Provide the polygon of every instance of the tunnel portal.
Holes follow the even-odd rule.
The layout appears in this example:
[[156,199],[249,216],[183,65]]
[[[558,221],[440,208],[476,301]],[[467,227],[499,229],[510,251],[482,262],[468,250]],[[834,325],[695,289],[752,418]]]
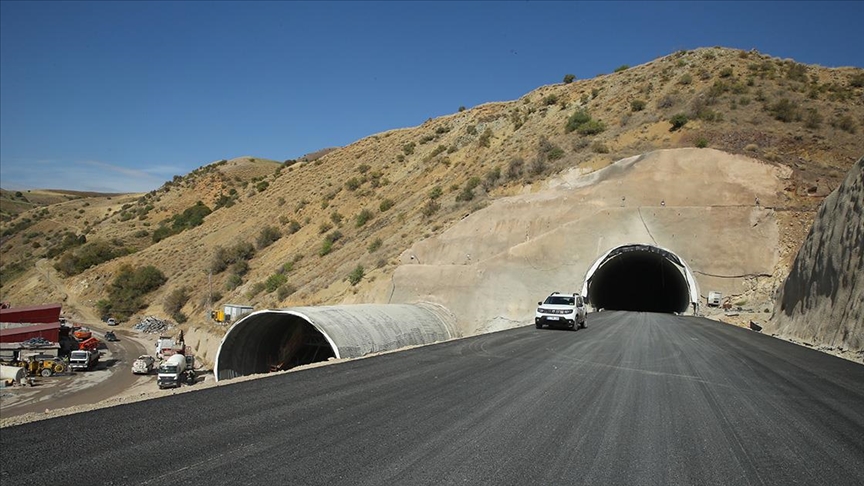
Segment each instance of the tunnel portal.
[[428,303],[412,304],[364,304],[264,310],[252,313],[235,323],[226,333],[219,347],[214,370],[217,381],[248,375],[280,371],[333,358],[354,358],[377,352],[393,350],[408,346],[428,344],[457,337],[454,317],[443,307]]
[[694,278],[685,262],[669,250],[649,245],[626,245],[612,249],[595,262],[588,274],[583,287],[583,293],[590,304],[597,309],[671,313],[682,313],[695,311],[693,303],[698,303],[699,292]]

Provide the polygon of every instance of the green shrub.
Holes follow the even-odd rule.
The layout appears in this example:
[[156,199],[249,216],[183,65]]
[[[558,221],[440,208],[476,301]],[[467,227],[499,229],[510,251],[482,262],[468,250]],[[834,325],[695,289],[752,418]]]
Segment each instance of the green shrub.
[[241,276],[236,274],[232,274],[227,278],[225,286],[226,290],[232,291],[239,287],[243,282]]
[[517,179],[522,176],[524,165],[524,160],[520,157],[515,157],[508,162],[507,174],[507,178],[511,180]]
[[845,131],[852,134],[856,133],[857,129],[857,125],[854,120],[850,115],[844,115],[836,120],[831,124],[835,127]]
[[301,228],[301,224],[297,221],[292,219],[288,223],[288,228],[287,230],[289,235],[298,232]]
[[252,285],[247,293],[247,298],[253,298],[259,294],[265,289],[266,285],[262,282],[257,282]]
[[570,116],[565,127],[565,131],[568,133],[574,131],[579,128],[582,124],[586,123],[591,120],[591,115],[586,111],[588,110],[580,109]]
[[488,148],[490,146],[490,142],[492,135],[492,131],[488,127],[480,137],[479,136],[478,143],[480,146]]
[[615,69],[614,72],[617,73],[625,71],[630,68],[630,66],[625,64],[624,64]]
[[265,289],[267,293],[271,293],[277,290],[281,286],[287,282],[287,278],[284,274],[276,273],[269,276],[265,282]]
[[849,84],[851,87],[858,88],[864,87],[864,72],[860,72],[850,76],[849,80]]
[[606,129],[605,124],[601,121],[592,119],[585,123],[581,125],[577,128],[577,132],[583,135],[595,135],[601,133]]
[[823,117],[819,113],[817,109],[813,108],[809,108],[805,117],[805,127],[811,129],[816,129],[820,127],[823,121]]
[[379,211],[381,212],[385,212],[394,206],[395,203],[390,199],[383,199],[379,205]]
[[440,209],[440,205],[437,201],[433,200],[427,200],[423,207],[421,209],[421,214],[426,217],[430,217]]
[[319,234],[323,234],[333,228],[332,224],[325,222],[324,222],[319,225],[318,232]]
[[439,186],[434,186],[430,191],[428,197],[433,200],[437,199],[441,196],[443,195],[443,191],[441,187]]
[[338,225],[342,222],[343,218],[343,217],[339,212],[335,211],[333,211],[330,216],[330,220],[335,224]]
[[643,111],[646,105],[646,101],[637,99],[636,100],[632,100],[630,104],[631,110],[631,111],[636,112]]
[[591,150],[596,153],[604,154],[609,153],[609,149],[607,145],[601,141],[597,140],[599,141],[594,141],[592,145],[591,146]]
[[575,79],[575,75],[571,74],[566,74],[563,79],[563,81],[565,84],[569,84],[573,82]]
[[798,120],[801,118],[799,110],[796,104],[785,98],[783,98],[772,104],[768,107],[768,111],[772,114],[774,118],[785,123],[787,123]]
[[477,131],[476,129],[476,125],[468,125],[466,128],[466,132],[470,135],[476,135]]
[[344,183],[347,190],[353,191],[357,189],[361,186],[362,182],[357,178],[353,177]]
[[369,253],[373,253],[379,249],[380,249],[383,243],[381,239],[382,238],[377,238],[371,242],[368,246],[367,249]]
[[285,300],[287,297],[296,292],[296,288],[292,285],[288,284],[282,284],[277,290],[277,296],[280,301]]
[[331,252],[333,248],[333,241],[329,240],[330,239],[325,238],[323,242],[319,251],[319,256],[323,257]]
[[692,76],[688,73],[684,73],[679,79],[678,83],[682,85],[690,85],[692,82]]
[[163,309],[167,315],[171,316],[176,319],[182,308],[188,301],[190,297],[188,288],[184,286],[185,287],[176,288],[167,295],[163,304]]
[[699,137],[695,142],[695,146],[698,148],[705,148],[709,145],[707,144],[709,143],[707,139],[703,137]]
[[413,141],[404,145],[403,146],[403,151],[405,155],[411,155],[414,153],[416,145]]
[[369,210],[365,208],[359,212],[355,218],[356,227],[361,227],[365,225],[369,220],[373,218],[373,213]]
[[351,285],[354,286],[358,284],[362,280],[365,275],[365,270],[363,266],[358,264],[352,271],[348,276],[348,279]]
[[164,274],[152,265],[138,268],[134,268],[129,265],[123,265],[118,272],[108,291],[109,296],[102,308],[106,315],[113,315],[122,321],[147,306],[143,301],[143,296],[161,287],[167,280]]
[[266,181],[261,181],[256,184],[256,189],[258,192],[262,192],[266,190],[269,186],[269,183]]
[[732,76],[733,74],[733,68],[731,67],[728,67],[721,69],[719,73],[719,77],[723,78],[727,78]]
[[672,125],[669,131],[674,131],[678,130],[684,126],[689,120],[686,114],[680,113],[673,116],[669,121]]
[[550,94],[543,99],[543,104],[547,105],[548,106],[556,104],[558,101],[558,96],[554,94]]
[[54,268],[67,276],[77,275],[92,267],[111,260],[128,254],[132,252],[124,247],[118,248],[105,241],[95,241],[90,243],[85,244],[76,250],[65,252],[54,266]]
[[256,240],[256,246],[259,250],[267,247],[282,237],[282,234],[278,227],[272,226],[267,226],[262,228]]

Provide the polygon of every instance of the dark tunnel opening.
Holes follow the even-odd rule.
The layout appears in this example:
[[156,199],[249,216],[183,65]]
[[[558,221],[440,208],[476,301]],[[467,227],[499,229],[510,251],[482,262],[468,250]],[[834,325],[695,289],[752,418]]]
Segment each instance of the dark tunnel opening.
[[286,370],[299,366],[327,360],[336,356],[329,342],[322,333],[301,317],[282,313],[267,313],[248,317],[246,321],[231,333],[231,341],[222,345],[219,358],[219,379]]
[[646,250],[622,252],[611,257],[597,268],[588,283],[588,300],[597,309],[670,313],[687,311],[690,305],[689,290],[687,280],[677,265],[658,252]]

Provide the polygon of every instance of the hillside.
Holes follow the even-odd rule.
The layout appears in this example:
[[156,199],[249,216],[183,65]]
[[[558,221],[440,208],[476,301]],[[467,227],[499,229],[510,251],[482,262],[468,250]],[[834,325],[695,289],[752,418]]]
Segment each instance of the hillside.
[[[428,121],[419,126],[375,134],[342,148],[322,151],[314,157],[277,163],[248,157],[206,165],[147,194],[82,198],[32,209],[2,224],[0,299],[18,306],[65,299],[69,307],[86,306],[93,312],[124,264],[137,268],[152,264],[164,274],[166,282],[146,297],[143,309],[116,309],[127,314],[168,316],[182,293],[181,312],[193,325],[208,327],[209,308],[228,303],[276,307],[386,300],[403,253],[416,244],[434,238],[499,198],[548,190],[547,182],[574,172],[588,175],[616,161],[662,149],[705,147],[747,157],[789,172],[775,195],[779,270],[787,272],[823,198],[835,189],[864,150],[864,70],[857,68],[824,68],[733,49],[708,48],[676,53],[645,64],[592,78],[540,87],[517,100],[485,104]],[[186,221],[176,219],[199,202],[211,212],[198,224],[154,242],[157,229]],[[70,276],[70,262],[83,266],[100,251],[115,257]],[[75,254],[98,243],[103,245],[87,255]]]

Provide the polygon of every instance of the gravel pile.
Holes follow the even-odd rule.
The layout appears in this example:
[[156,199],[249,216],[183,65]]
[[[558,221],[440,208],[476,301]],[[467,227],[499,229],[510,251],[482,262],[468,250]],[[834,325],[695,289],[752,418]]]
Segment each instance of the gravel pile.
[[162,333],[172,327],[170,321],[162,320],[152,316],[148,316],[141,319],[134,327],[134,329],[147,333]]
[[27,348],[33,348],[38,347],[49,346],[54,344],[44,338],[40,337],[34,337],[22,342],[21,341],[21,346]]

